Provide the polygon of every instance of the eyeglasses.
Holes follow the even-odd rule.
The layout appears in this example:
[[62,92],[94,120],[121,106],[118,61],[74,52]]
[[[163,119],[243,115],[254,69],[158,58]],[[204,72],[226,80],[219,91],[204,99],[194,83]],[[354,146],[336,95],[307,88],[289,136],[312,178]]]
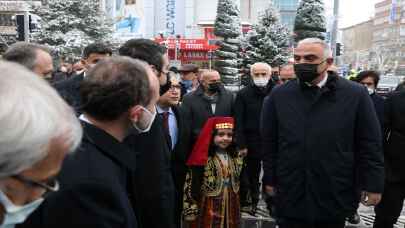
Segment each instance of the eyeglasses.
[[181,90],[181,85],[171,85],[170,89],[173,90]]
[[44,183],[32,180],[28,178],[21,175],[15,175],[11,177],[33,187],[37,187],[45,189],[47,191],[43,194],[46,195],[49,193],[58,191],[60,186],[58,181],[54,178],[53,178],[49,180]]

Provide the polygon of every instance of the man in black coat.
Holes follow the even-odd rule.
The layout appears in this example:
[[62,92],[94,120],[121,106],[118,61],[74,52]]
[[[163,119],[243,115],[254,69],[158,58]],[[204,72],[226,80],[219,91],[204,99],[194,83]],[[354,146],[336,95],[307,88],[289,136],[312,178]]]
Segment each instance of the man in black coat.
[[396,92],[388,96],[385,102],[384,129],[384,147],[385,169],[386,173],[385,180],[385,187],[381,203],[375,208],[376,216],[374,224],[374,228],[392,228],[400,215],[403,205],[405,197],[405,156],[404,152],[405,144],[405,91],[400,92]]
[[362,84],[366,87],[373,102],[376,112],[378,118],[381,125],[381,129],[383,130],[384,116],[384,98],[376,93],[375,91],[378,85],[380,79],[380,75],[378,72],[369,70],[371,71],[363,71],[359,73],[356,77],[356,81]]
[[[132,147],[135,153],[137,153],[136,168],[134,175],[136,209],[139,226],[142,228],[170,228],[174,227],[175,189],[172,173],[172,167],[170,150],[166,135],[163,128],[163,120],[161,116],[157,115],[149,132],[131,135],[125,139],[125,142]],[[120,47],[119,51],[120,55],[142,60],[150,65],[155,76],[159,80],[160,88],[160,96],[169,90],[171,86],[170,80],[168,80],[168,72],[169,62],[166,48],[148,39],[133,39],[128,41]]]
[[67,228],[77,227],[98,228],[102,227],[117,228],[133,228],[138,226],[133,207],[135,203],[133,185],[131,176],[135,167],[135,154],[123,143],[124,139],[134,127],[141,130],[148,129],[152,123],[155,115],[154,106],[158,98],[158,82],[150,68],[141,62],[122,57],[117,57],[101,61],[89,72],[81,87],[81,97],[84,103],[83,108],[83,113],[80,117],[84,130],[84,135],[80,149],[66,159],[58,179],[60,183],[60,191],[54,193],[46,200],[41,208],[33,214],[23,227],[50,227]]
[[238,92],[235,102],[236,143],[238,144],[239,153],[247,156],[244,160],[245,165],[241,176],[247,180],[241,179],[241,190],[240,188],[241,205],[243,210],[255,214],[256,209],[260,193],[259,186],[260,188],[259,178],[261,170],[262,150],[261,146],[262,142],[260,135],[260,117],[263,101],[265,97],[270,91],[274,84],[270,81],[271,75],[271,67],[265,63],[256,63],[251,66],[251,73],[252,83]]
[[274,88],[270,96],[265,99],[262,112],[262,131],[264,154],[264,170],[263,183],[267,192],[276,194],[276,208],[281,228],[318,228],[322,227],[335,228],[343,228],[345,224],[345,218],[353,212],[358,202],[358,189],[362,190],[362,202],[368,206],[379,204],[384,183],[384,168],[380,126],[371,100],[364,86],[346,80],[326,71],[333,62],[328,44],[318,38],[308,38],[299,42],[294,54],[295,63],[294,70],[298,79],[287,83],[282,86]]
[[85,77],[87,72],[99,61],[103,59],[112,55],[112,50],[106,44],[100,43],[93,43],[84,48],[82,57],[81,62],[85,69],[85,70],[79,73],[80,74],[75,74],[65,80],[56,82],[53,85],[55,88],[68,104],[72,106],[78,115],[81,113],[80,108],[82,104],[80,97],[80,85]]
[[171,89],[160,97],[157,106],[158,114],[163,118],[163,128],[166,134],[167,140],[169,145],[172,163],[172,174],[176,189],[175,206],[175,226],[180,228],[182,215],[184,186],[187,170],[186,161],[191,150],[189,144],[189,124],[185,118],[182,110],[178,107],[181,95],[181,86],[178,80],[174,78],[171,78]]
[[[379,73],[375,71],[363,71],[358,74],[354,80],[360,83],[366,87],[371,98],[373,102],[376,113],[381,127],[381,132],[383,132],[384,110],[384,98],[379,95],[375,92],[376,88],[377,88],[380,77]],[[357,212],[348,217],[348,222],[352,224],[359,224],[360,222],[360,217],[357,211],[358,208],[356,208],[356,211]],[[360,199],[360,194],[359,197]]]
[[222,84],[219,73],[214,70],[206,70],[201,73],[201,83],[197,90],[187,94],[183,97],[182,108],[185,112],[186,117],[190,124],[189,128],[191,132],[191,138],[190,145],[193,146],[198,137],[203,126],[208,119],[213,116],[233,116],[233,108],[234,98],[233,94],[225,89]]

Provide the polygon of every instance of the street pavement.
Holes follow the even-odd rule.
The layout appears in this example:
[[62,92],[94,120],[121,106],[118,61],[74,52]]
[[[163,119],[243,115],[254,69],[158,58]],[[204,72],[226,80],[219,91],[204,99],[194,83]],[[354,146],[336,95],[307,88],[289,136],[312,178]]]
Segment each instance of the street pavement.
[[[254,216],[249,215],[245,213],[242,213],[242,228],[276,228],[274,220],[268,215],[268,211],[266,209],[265,204],[262,200],[259,205],[258,213]],[[375,216],[374,212],[373,207],[366,207],[361,205],[358,211],[360,215],[362,220],[359,225],[353,225],[347,224],[346,227],[349,228],[372,228],[373,221]],[[396,228],[405,228],[405,204],[403,209],[402,214],[397,223]]]

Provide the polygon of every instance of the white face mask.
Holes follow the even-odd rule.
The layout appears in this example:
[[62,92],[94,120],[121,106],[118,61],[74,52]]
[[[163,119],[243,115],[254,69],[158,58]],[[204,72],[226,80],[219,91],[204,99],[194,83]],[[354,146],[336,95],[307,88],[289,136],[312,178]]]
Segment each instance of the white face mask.
[[375,90],[372,88],[367,87],[367,88],[369,95],[371,95],[375,93]]
[[38,208],[44,200],[43,198],[40,198],[28,204],[21,206],[14,205],[4,193],[0,189],[0,203],[4,206],[5,210],[4,218],[3,222],[0,226],[2,228],[14,228],[16,225],[24,223],[28,216]]
[[259,87],[264,87],[268,84],[269,78],[256,78],[258,79],[253,79],[254,84]]
[[[156,112],[152,113],[147,109],[141,106],[141,107],[144,111],[144,115],[143,113],[141,120],[140,119],[139,123],[133,123],[133,127],[140,133],[144,133],[149,132],[151,128],[156,116]],[[140,125],[142,126],[139,126]]]

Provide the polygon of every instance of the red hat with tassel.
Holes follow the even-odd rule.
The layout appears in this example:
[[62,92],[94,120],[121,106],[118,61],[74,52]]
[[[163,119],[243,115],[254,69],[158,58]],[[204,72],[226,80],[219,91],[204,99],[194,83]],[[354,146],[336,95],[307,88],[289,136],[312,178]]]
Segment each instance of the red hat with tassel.
[[205,166],[208,159],[208,152],[212,138],[212,133],[214,129],[234,129],[234,119],[231,117],[210,117],[206,122],[194,146],[190,156],[187,162],[187,166]]

